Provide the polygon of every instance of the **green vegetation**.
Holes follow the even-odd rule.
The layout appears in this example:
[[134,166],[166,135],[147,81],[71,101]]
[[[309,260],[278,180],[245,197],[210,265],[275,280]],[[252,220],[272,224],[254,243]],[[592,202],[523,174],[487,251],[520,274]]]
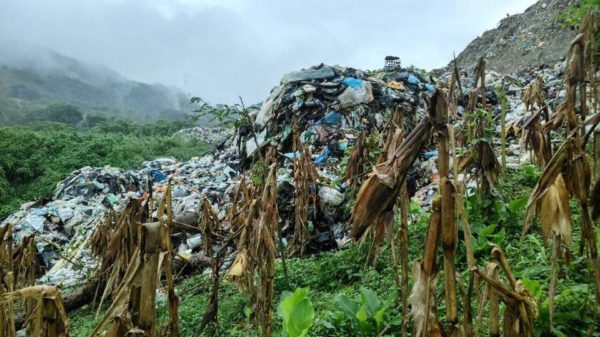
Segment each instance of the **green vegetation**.
[[[58,182],[68,176],[72,171],[85,166],[102,166],[109,165],[122,168],[137,168],[143,161],[162,156],[171,156],[181,160],[200,155],[206,150],[206,145],[196,140],[173,137],[173,133],[186,126],[186,122],[166,121],[159,121],[147,124],[141,124],[98,116],[77,122],[78,115],[76,107],[67,107],[72,115],[60,114],[54,115],[56,107],[48,107],[48,114],[67,123],[45,122],[32,123],[26,126],[0,128],[0,219],[16,210],[22,202],[48,197]],[[88,123],[77,129],[70,124]]]
[[389,304],[383,304],[375,292],[362,286],[360,289],[360,301],[358,302],[351,299],[343,293],[336,296],[336,300],[340,307],[340,308],[348,318],[356,324],[361,335],[368,336],[378,334],[382,328],[383,316]]
[[313,306],[308,296],[309,291],[307,289],[299,288],[293,293],[284,294],[282,299],[277,309],[278,316],[283,320],[283,329],[288,337],[303,337],[307,335],[308,331],[313,324],[315,314]]
[[581,24],[590,11],[596,14],[600,14],[600,0],[582,0],[580,1],[576,1],[563,13],[559,16],[559,20],[566,26],[577,26]]
[[[571,262],[559,271],[561,279],[558,286],[554,307],[554,328],[552,333],[548,330],[549,322],[548,287],[550,282],[552,247],[545,243],[538,227],[521,241],[520,235],[526,199],[536,182],[539,172],[534,166],[526,166],[519,170],[508,169],[501,174],[495,193],[494,211],[485,222],[476,198],[465,200],[472,227],[478,264],[482,265],[489,260],[492,244],[501,245],[516,276],[521,279],[537,300],[539,313],[536,325],[536,336],[576,336],[589,335],[588,327],[594,319],[594,294],[591,275],[585,257],[571,255]],[[287,260],[288,278],[284,278],[281,264],[277,265],[274,289],[276,304],[286,300],[289,292],[299,288],[310,289],[310,301],[314,308],[314,324],[308,331],[307,336],[398,336],[402,322],[400,305],[396,300],[390,244],[384,244],[381,254],[374,267],[364,269],[364,261],[369,246],[353,244],[343,250]],[[252,324],[251,304],[238,292],[234,283],[224,281],[219,291],[219,326],[211,332],[206,332],[201,336],[260,336]],[[212,285],[210,277],[200,274],[178,282],[177,293],[181,297],[180,318],[182,336],[198,336],[198,327],[208,303]],[[412,202],[409,229],[409,250],[410,262],[420,258],[429,219],[429,212]],[[72,337],[86,336],[94,326],[93,309],[86,307],[70,314]],[[569,250],[576,252],[581,242],[580,222],[577,217],[577,207],[572,206],[575,219],[574,237]],[[465,253],[460,249],[457,253],[457,270],[465,270],[460,278],[465,285],[469,277]],[[282,336],[285,318],[273,316],[274,336]],[[166,299],[159,303],[159,322],[167,319]],[[487,320],[484,316],[478,335],[488,336]],[[442,297],[443,284],[438,284],[436,298]],[[444,318],[444,310],[439,310],[440,317]],[[471,305],[476,308],[476,295]],[[600,330],[591,334],[599,337]],[[410,287],[414,280],[410,275]]]

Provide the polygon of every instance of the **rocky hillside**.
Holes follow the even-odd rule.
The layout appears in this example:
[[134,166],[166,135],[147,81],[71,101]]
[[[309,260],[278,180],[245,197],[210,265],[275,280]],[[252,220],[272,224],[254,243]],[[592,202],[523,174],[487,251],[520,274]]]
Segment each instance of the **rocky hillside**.
[[543,64],[554,64],[565,56],[569,44],[576,34],[575,30],[563,28],[557,18],[569,5],[569,0],[540,0],[522,13],[510,16],[500,21],[498,27],[487,31],[470,43],[457,57],[458,65],[464,67],[473,65],[481,57],[485,58],[489,69],[493,69],[502,73],[512,73],[530,67],[534,67]]

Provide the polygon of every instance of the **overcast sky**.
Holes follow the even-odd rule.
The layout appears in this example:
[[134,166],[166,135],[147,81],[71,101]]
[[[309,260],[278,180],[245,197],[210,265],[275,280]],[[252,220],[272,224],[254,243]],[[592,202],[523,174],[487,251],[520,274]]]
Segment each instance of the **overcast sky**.
[[412,64],[429,70],[447,64],[454,52],[458,53],[474,38],[497,24],[508,13],[520,13],[536,1],[530,0],[372,0],[364,1],[342,0],[96,0],[0,0],[0,35],[29,42],[87,62],[105,65],[133,80],[177,86],[196,96],[202,96],[211,103],[234,102],[239,94],[248,102],[256,102],[265,98],[284,73],[323,62],[365,69],[381,68],[385,55],[398,55],[404,65]]

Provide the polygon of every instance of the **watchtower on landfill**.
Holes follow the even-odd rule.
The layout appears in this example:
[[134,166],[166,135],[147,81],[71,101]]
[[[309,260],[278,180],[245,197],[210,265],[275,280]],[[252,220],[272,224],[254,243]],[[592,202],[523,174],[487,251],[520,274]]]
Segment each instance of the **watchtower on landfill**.
[[386,56],[385,59],[384,70],[387,71],[391,71],[400,69],[401,65],[401,62],[399,57],[395,56]]

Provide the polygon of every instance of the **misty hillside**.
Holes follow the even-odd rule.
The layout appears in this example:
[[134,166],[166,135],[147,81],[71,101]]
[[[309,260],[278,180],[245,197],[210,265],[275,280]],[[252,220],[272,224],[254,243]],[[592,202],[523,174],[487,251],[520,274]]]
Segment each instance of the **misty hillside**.
[[157,84],[147,84],[128,80],[108,68],[87,64],[46,49],[11,40],[0,39],[0,124],[11,124],[26,112],[42,108],[53,103],[69,103],[80,107],[87,111],[100,113],[137,120],[146,121],[162,118],[173,119],[182,117],[188,100],[184,93],[178,89]]

